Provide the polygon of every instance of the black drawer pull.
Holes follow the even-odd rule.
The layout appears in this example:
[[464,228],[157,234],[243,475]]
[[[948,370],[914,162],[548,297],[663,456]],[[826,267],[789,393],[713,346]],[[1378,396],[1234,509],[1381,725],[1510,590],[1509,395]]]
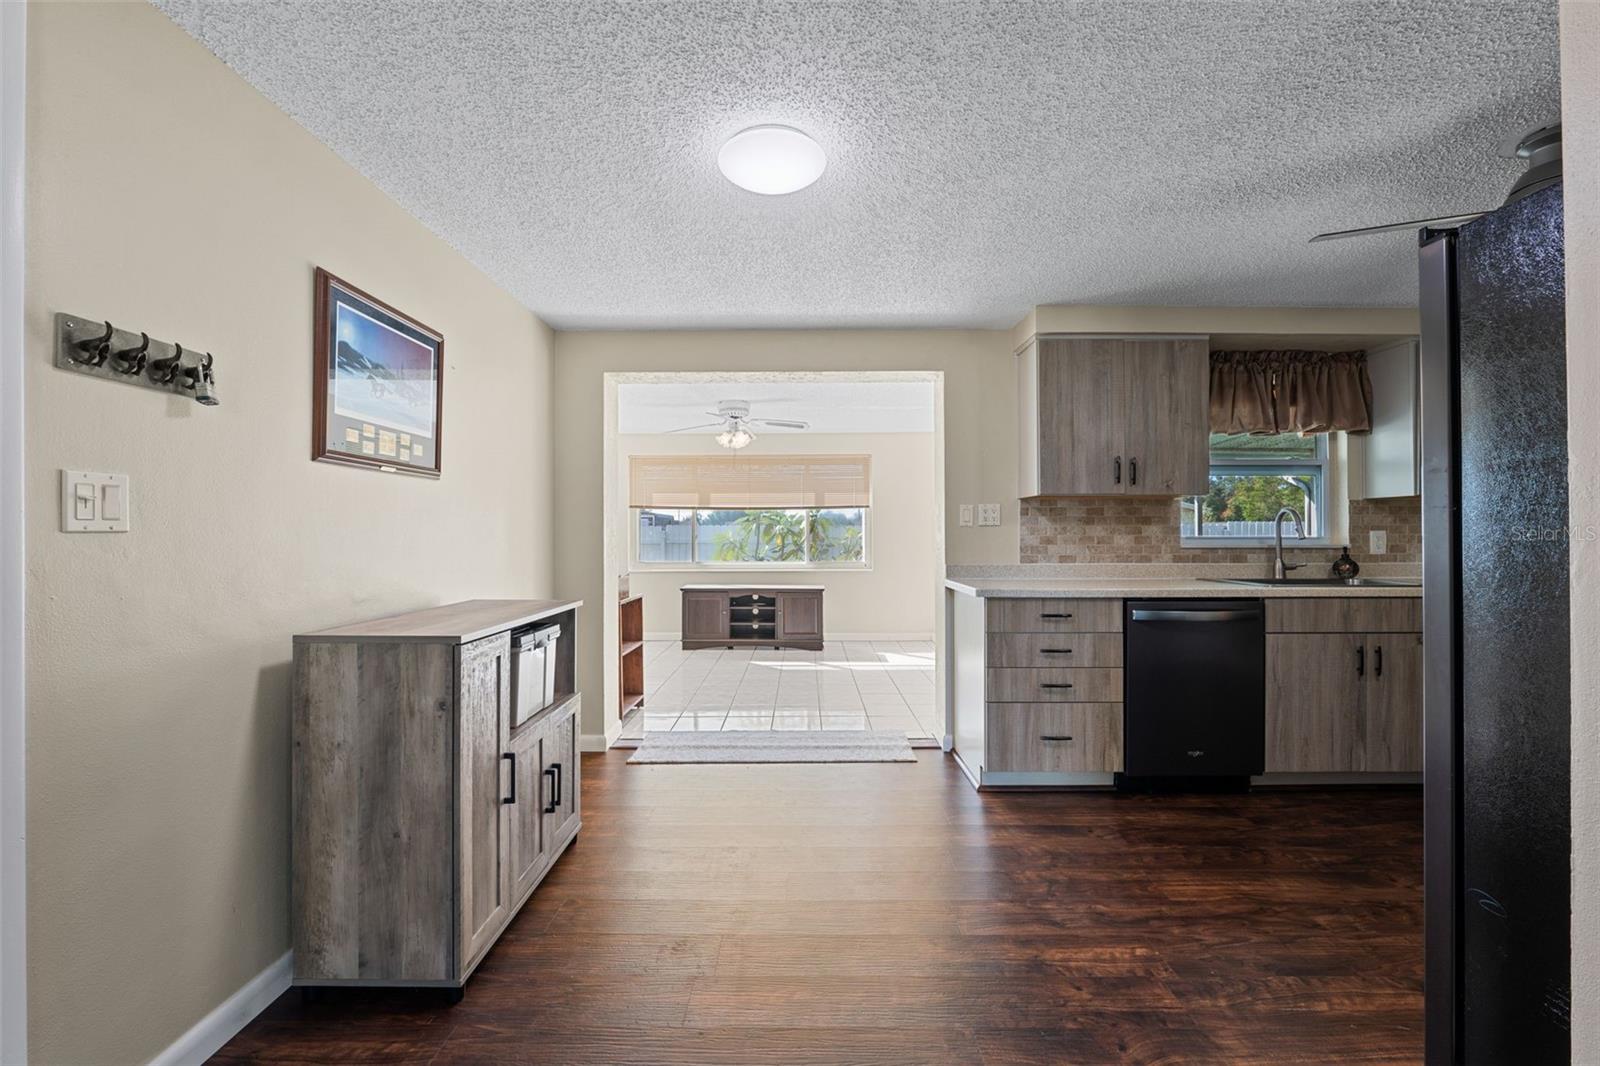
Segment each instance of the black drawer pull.
[[502,758],[510,763],[509,795],[502,798],[502,803],[507,805],[516,804],[516,766],[515,753],[502,753]]
[[1138,479],[1137,470],[1138,472],[1137,462],[1137,458],[1130,458],[1129,462],[1130,474],[1130,485],[1137,485]]
[[1381,677],[1383,672],[1383,651],[1381,645],[1374,648],[1374,660],[1375,658],[1374,668],[1375,676]]
[[557,809],[559,801],[557,792],[555,786],[555,782],[557,778],[557,771],[553,768],[546,768],[543,772],[545,777],[550,778],[552,782],[552,787],[550,793],[552,798],[543,809],[544,813],[554,813]]
[[1041,688],[1046,689],[1070,689],[1074,687],[1071,683],[1041,683]]
[[1069,742],[1073,740],[1073,737],[1068,735],[1041,735],[1041,741],[1050,742]]
[[1121,455],[1114,457],[1114,484],[1121,484],[1122,475],[1121,474]]
[[563,789],[562,784],[563,780],[562,765],[560,762],[552,763],[555,774],[555,791],[554,802],[559,805],[562,801],[562,797]]
[[1040,615],[1041,619],[1050,619],[1061,620],[1070,619],[1074,616],[1070,613],[1055,613],[1045,612]]
[[1063,655],[1072,653],[1072,648],[1063,649],[1041,648],[1038,652],[1043,655]]

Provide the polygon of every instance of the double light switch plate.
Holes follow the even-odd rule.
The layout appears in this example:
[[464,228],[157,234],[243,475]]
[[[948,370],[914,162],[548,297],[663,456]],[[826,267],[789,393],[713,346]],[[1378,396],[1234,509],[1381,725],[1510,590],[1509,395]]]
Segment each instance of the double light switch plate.
[[129,520],[130,506],[128,475],[63,470],[61,480],[61,519],[63,532],[128,532],[130,527]]

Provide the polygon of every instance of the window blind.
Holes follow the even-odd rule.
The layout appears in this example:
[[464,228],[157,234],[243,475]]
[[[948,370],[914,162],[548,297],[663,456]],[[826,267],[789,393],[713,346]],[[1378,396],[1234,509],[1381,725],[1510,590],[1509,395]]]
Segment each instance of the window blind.
[[662,509],[864,508],[870,506],[870,455],[664,455],[660,456],[630,456],[629,506]]

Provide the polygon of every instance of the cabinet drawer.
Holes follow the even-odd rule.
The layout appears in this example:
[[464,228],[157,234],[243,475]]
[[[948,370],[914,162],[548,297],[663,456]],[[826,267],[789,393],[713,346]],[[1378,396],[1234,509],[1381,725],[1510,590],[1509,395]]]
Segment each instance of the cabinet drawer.
[[1078,632],[1122,632],[1122,601],[1115,599],[1030,599],[988,598],[987,603],[987,627],[990,632],[1053,633]]
[[1285,633],[1337,632],[1421,632],[1421,597],[1396,598],[1331,597],[1298,599],[1266,599],[1266,631]]
[[1057,635],[1038,633],[990,633],[987,638],[987,665],[992,668],[1042,668],[1087,667],[1114,668],[1123,666],[1123,636],[1119,633],[1086,633]]
[[1123,671],[1119,668],[992,669],[987,669],[987,701],[995,703],[1028,702],[1121,702],[1123,698]]
[[996,772],[1117,772],[1123,769],[1123,709],[1121,703],[1039,704],[1033,703],[990,703],[987,708],[986,770]]

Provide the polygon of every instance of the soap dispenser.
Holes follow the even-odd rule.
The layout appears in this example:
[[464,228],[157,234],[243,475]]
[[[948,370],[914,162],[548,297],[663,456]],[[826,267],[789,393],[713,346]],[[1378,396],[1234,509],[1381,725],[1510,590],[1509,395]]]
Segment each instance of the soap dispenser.
[[1332,563],[1331,569],[1333,576],[1343,579],[1351,579],[1356,577],[1359,573],[1360,568],[1358,563],[1349,555],[1349,546],[1344,546],[1340,557]]

